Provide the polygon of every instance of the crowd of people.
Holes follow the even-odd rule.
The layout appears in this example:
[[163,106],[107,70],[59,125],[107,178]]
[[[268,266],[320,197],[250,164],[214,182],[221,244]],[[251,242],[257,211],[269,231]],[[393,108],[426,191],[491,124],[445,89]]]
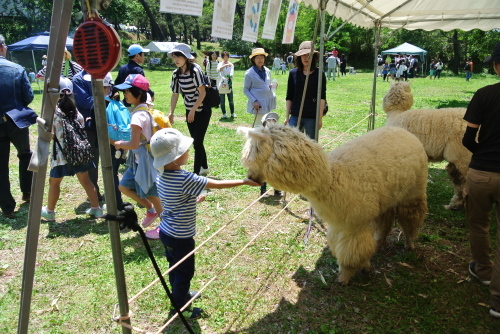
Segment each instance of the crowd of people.
[[[211,87],[218,87],[222,118],[228,118],[224,104],[227,94],[231,117],[235,118],[233,87],[234,66],[229,60],[228,52],[210,53],[205,64],[206,76],[201,66],[196,63],[190,45],[179,43],[169,54],[177,68],[172,72],[169,120],[172,126],[180,93],[183,102],[189,137],[172,128],[154,131],[152,115],[148,112],[156,96],[142,68],[148,50],[135,43],[128,48],[128,63],[120,67],[114,83],[109,73],[103,80],[107,100],[116,99],[123,93],[123,104],[130,109],[130,140],[110,140],[118,208],[123,204],[122,194],[143,205],[146,210],[141,226],[148,227],[159,217],[159,226],[146,232],[148,238],[162,240],[170,267],[174,265],[194,249],[194,238],[196,231],[196,204],[204,199],[203,190],[209,188],[228,188],[242,185],[261,186],[261,195],[265,194],[267,186],[248,179],[238,180],[214,180],[206,177],[210,172],[204,141],[212,114],[212,107],[208,99]],[[269,55],[263,48],[254,48],[249,57],[252,66],[245,72],[243,92],[247,99],[247,112],[253,115],[253,127],[269,126],[279,121],[273,74],[288,72],[285,102],[285,124],[297,128],[315,141],[326,109],[326,81],[336,79],[336,69],[346,76],[347,59],[335,49],[322,59],[310,41],[303,41],[296,52],[282,59],[276,54],[271,69],[266,66]],[[499,83],[479,89],[474,95],[463,118],[468,122],[462,143],[473,153],[467,178],[466,214],[470,229],[471,251],[473,260],[469,265],[469,272],[483,284],[489,286],[492,298],[490,314],[500,318],[500,261],[491,262],[490,221],[489,216],[494,204],[499,202],[500,154],[500,134],[496,130],[500,120],[496,112],[500,103],[498,92]],[[54,112],[53,130],[54,134],[47,205],[41,208],[41,216],[48,221],[56,221],[56,209],[63,177],[76,175],[90,202],[86,214],[96,218],[104,217],[104,209],[99,203],[103,198],[98,185],[99,154],[90,74],[71,60],[71,54],[65,50],[59,89],[60,97]],[[12,195],[9,180],[9,153],[11,142],[18,151],[19,165],[19,180],[23,201],[30,201],[32,174],[27,168],[32,154],[29,144],[29,125],[21,126],[9,116],[10,110],[28,107],[34,97],[29,77],[24,68],[5,59],[7,48],[4,37],[0,34],[0,86],[7,97],[0,108],[0,144],[3,154],[0,163],[0,204],[3,217],[14,219],[16,202]],[[421,65],[416,56],[397,55],[383,57],[379,54],[377,72],[384,79],[405,80],[416,75]],[[180,307],[191,299],[190,284],[195,268],[193,255],[169,274],[174,304]],[[74,133],[88,139],[91,154],[86,159],[74,164],[69,158],[67,147],[71,141],[67,136]],[[493,62],[494,71],[500,76],[500,42],[484,62]],[[442,61],[432,59],[429,66],[429,76],[439,79],[443,66]],[[200,317],[204,310],[190,306],[185,312],[186,317],[192,319]],[[190,146],[195,150],[193,172],[182,170],[188,162]],[[118,170],[126,151],[130,151],[127,158],[127,169],[119,181]],[[468,58],[465,68],[467,81],[471,78],[473,69],[472,59]],[[326,61],[325,73],[318,70],[319,61]],[[45,76],[45,66],[36,76],[42,80]],[[500,258],[500,246],[497,245],[496,258]],[[500,210],[497,209],[497,223],[500,222]],[[317,85],[321,74],[322,86]],[[281,195],[279,190],[275,190],[275,196]]]

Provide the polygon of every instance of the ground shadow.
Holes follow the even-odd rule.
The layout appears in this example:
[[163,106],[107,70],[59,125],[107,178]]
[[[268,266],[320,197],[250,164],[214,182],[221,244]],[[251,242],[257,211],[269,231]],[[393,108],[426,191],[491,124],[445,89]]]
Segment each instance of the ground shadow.
[[467,107],[469,103],[468,101],[458,100],[449,100],[443,101],[440,100],[436,101],[436,107],[437,109],[446,108],[467,108]]
[[[88,234],[100,234],[98,235],[108,234],[108,225],[106,224],[104,219],[96,219],[86,216],[84,217],[78,217],[62,221],[63,220],[59,220],[55,222],[47,222],[49,231],[46,238],[56,238],[60,237],[69,238],[79,238]],[[46,223],[43,219],[41,223]]]
[[29,212],[29,202],[23,202],[23,203],[19,205],[19,209],[13,213],[15,218],[11,219],[7,218],[2,215],[0,215],[0,224],[9,226],[14,230],[20,230],[26,227],[28,222]]

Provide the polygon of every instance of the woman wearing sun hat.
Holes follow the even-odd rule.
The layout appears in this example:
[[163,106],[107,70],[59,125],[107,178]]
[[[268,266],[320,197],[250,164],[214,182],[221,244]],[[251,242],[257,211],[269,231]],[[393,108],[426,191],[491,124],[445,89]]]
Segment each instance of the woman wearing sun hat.
[[194,141],[193,146],[195,151],[194,158],[194,174],[207,175],[209,171],[206,152],[204,145],[204,140],[208,127],[212,113],[211,107],[209,103],[204,103],[207,83],[203,74],[200,66],[193,63],[190,60],[194,59],[189,45],[182,43],[178,43],[172,51],[168,52],[168,56],[173,58],[174,63],[178,67],[173,73],[171,83],[172,92],[169,118],[172,125],[174,124],[174,113],[180,93],[184,101],[186,120],[189,132]]
[[255,126],[260,126],[261,122],[262,116],[276,108],[276,95],[271,89],[271,72],[264,64],[268,55],[263,48],[255,48],[249,57],[253,66],[245,72],[245,76],[243,93],[248,97],[247,112],[256,115],[254,123]]
[[[300,44],[299,49],[295,54],[296,58],[296,68],[292,69],[289,74],[286,97],[286,115],[285,124],[295,127],[297,126],[302,98],[305,85],[306,75],[309,74],[307,89],[300,122],[299,130],[303,131],[312,139],[317,140],[316,135],[316,125],[318,82],[320,72],[316,65],[319,59],[319,52],[315,51],[310,61],[309,57],[311,50],[311,41],[305,41]],[[326,77],[324,73],[321,73],[323,77],[321,92],[319,130],[322,126],[322,119],[325,106],[326,96]]]

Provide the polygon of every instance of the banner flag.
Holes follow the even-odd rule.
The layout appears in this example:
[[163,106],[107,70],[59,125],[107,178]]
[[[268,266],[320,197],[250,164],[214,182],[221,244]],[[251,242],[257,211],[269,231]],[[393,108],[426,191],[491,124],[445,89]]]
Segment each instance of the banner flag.
[[262,34],[262,39],[267,39],[274,40],[277,24],[279,18],[282,0],[269,0],[265,21]]
[[236,3],[236,0],[215,0],[214,5],[214,9],[212,25],[212,37],[217,37],[227,39],[232,39],[232,36],[234,19]]
[[252,42],[256,42],[258,34],[260,19],[261,14],[263,5],[263,0],[248,0],[246,3],[242,40]]
[[299,6],[296,0],[290,0],[290,4],[289,5],[287,14],[287,18],[285,22],[285,26],[283,36],[282,44],[289,44],[293,43],[294,37],[294,33],[298,14]]
[[203,4],[203,0],[160,0],[160,12],[188,15],[201,17],[202,15]]

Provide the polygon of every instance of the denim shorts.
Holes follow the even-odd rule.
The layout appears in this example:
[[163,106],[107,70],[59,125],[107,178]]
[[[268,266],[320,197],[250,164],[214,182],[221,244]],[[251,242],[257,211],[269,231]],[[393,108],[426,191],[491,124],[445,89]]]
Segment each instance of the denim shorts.
[[73,176],[78,173],[81,173],[86,172],[94,168],[96,168],[94,163],[92,160],[91,162],[75,166],[68,164],[57,166],[52,168],[50,172],[50,177],[57,178],[61,178],[67,176]]
[[135,176],[132,170],[133,169],[129,167],[126,171],[122,177],[119,184],[124,187],[135,190],[138,195],[142,198],[146,198],[151,196],[158,197],[158,196],[156,184],[155,182],[146,194],[145,194],[139,185],[135,180]]

